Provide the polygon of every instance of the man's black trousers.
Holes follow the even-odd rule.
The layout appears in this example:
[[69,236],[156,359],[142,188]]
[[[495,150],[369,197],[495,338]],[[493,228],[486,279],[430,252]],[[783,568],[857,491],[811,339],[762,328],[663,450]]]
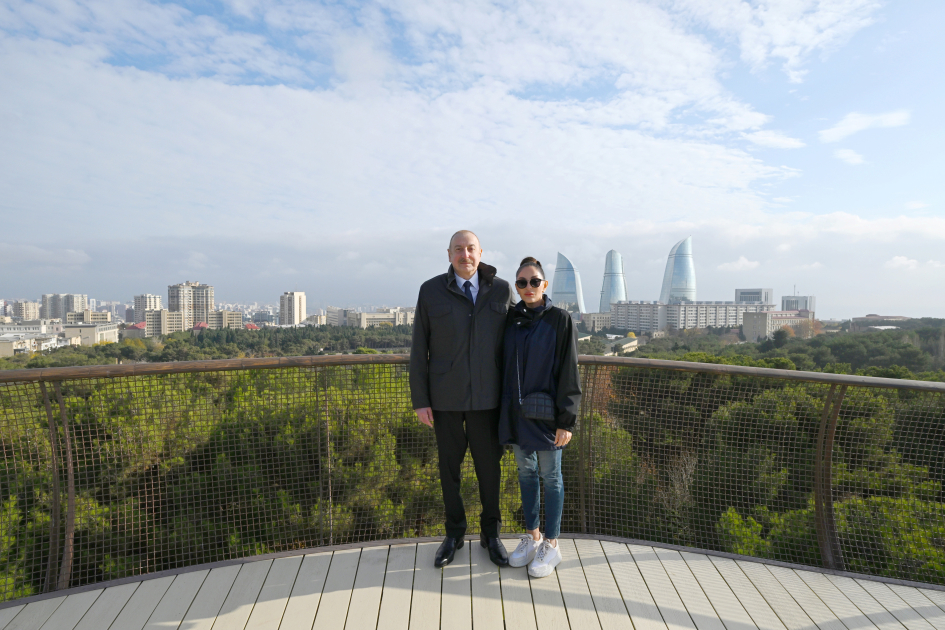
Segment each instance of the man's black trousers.
[[501,519],[499,495],[500,491],[500,463],[503,450],[498,438],[499,410],[494,409],[482,411],[433,411],[435,432],[439,458],[439,470],[446,516],[446,535],[454,538],[464,536],[467,528],[466,514],[461,494],[461,467],[468,447],[472,455],[477,477],[482,509],[480,516],[481,532],[488,537],[498,537]]

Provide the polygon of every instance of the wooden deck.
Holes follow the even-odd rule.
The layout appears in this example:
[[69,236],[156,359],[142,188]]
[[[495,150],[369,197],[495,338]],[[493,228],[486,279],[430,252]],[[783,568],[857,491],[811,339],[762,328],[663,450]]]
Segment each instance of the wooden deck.
[[[730,630],[945,630],[945,592],[653,547],[582,539],[560,539],[564,559],[553,576],[531,580],[524,569],[496,570],[479,544],[466,544],[451,565],[440,571],[432,566],[436,543],[409,543],[341,550],[187,572],[0,609],[0,630],[253,630],[324,629],[421,630],[439,628],[473,629]],[[510,550],[518,542],[505,540]]]

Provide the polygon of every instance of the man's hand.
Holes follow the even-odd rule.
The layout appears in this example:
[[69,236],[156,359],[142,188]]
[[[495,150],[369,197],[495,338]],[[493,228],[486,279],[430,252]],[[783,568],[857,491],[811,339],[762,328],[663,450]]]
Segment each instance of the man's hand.
[[433,419],[432,408],[429,407],[425,408],[414,409],[420,422],[426,425],[431,428],[433,428]]

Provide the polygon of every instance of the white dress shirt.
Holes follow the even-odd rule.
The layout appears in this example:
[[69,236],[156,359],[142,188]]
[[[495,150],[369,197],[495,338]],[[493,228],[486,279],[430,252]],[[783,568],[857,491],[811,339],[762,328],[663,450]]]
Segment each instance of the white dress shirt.
[[[469,280],[470,282],[470,289],[474,305],[477,299],[479,290],[479,284],[478,269]],[[466,281],[456,273],[455,277],[458,287],[461,292],[465,293],[464,286]]]

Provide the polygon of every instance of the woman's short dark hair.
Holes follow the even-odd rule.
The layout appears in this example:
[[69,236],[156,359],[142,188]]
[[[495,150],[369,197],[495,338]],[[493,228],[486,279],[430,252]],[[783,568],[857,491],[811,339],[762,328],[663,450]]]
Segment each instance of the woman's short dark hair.
[[541,275],[542,279],[545,279],[545,272],[544,272],[540,262],[536,258],[532,257],[525,257],[520,263],[520,265],[515,275],[517,277],[523,268],[528,267],[532,267],[537,269]]

